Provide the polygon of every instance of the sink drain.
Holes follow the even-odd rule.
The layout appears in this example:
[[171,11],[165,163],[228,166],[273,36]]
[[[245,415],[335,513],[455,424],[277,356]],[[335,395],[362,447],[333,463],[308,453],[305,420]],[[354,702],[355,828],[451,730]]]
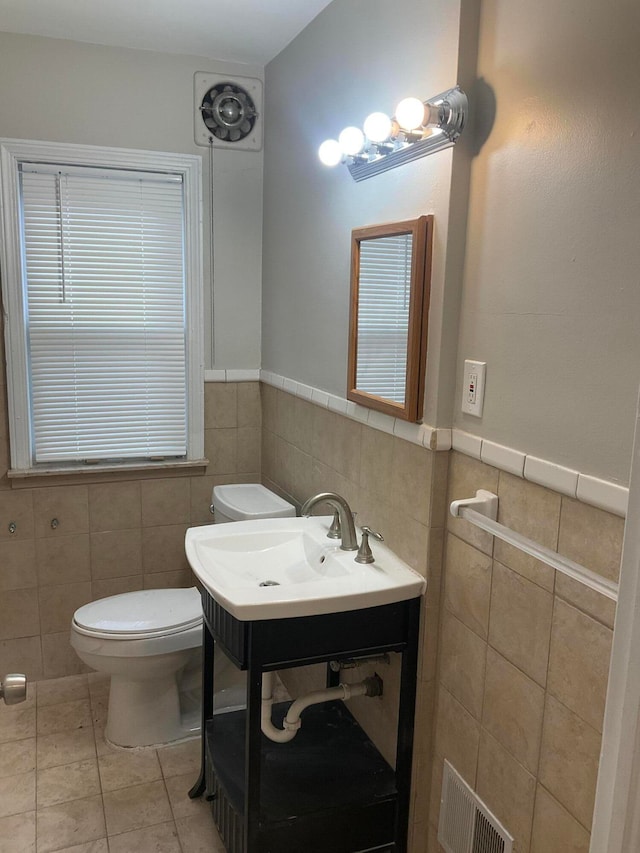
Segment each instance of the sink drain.
[[260,588],[261,587],[267,587],[280,585],[279,582],[271,580],[266,580],[259,583]]

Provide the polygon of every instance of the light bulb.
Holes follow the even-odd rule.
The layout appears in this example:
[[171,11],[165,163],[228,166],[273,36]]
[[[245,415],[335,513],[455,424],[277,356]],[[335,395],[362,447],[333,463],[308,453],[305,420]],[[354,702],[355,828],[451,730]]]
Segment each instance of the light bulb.
[[318,154],[320,161],[327,166],[334,166],[340,163],[342,159],[343,153],[342,147],[338,141],[333,139],[330,139],[323,142],[319,147]]
[[396,118],[400,126],[406,130],[414,130],[423,126],[425,115],[425,108],[424,104],[419,98],[412,97],[401,100],[396,109]]
[[373,142],[384,142],[390,137],[392,129],[392,121],[387,115],[381,112],[374,112],[367,117],[363,126],[366,137]]
[[344,129],[339,135],[338,140],[342,150],[346,155],[355,156],[361,152],[364,146],[365,139],[363,132],[357,127],[350,126]]

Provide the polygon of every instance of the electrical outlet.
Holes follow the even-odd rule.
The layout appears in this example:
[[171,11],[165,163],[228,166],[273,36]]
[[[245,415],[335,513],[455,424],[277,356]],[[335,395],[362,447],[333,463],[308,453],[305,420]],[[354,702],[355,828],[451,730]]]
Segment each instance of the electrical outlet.
[[486,362],[482,362],[469,360],[465,360],[464,365],[464,377],[461,410],[465,413],[478,417],[482,416],[484,397]]

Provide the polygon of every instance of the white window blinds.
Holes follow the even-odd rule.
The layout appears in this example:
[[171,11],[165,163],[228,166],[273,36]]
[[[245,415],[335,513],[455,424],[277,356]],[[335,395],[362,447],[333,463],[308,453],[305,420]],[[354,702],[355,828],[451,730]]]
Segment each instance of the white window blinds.
[[412,234],[400,234],[376,239],[361,240],[360,255],[357,329],[358,333],[356,386],[359,390],[404,404],[406,389],[407,348],[410,298],[412,250]]
[[30,379],[31,454],[34,462],[93,461],[187,456],[187,392],[183,184],[181,175],[82,167],[68,167],[23,163],[20,168],[20,195],[23,241],[23,268],[27,350]]

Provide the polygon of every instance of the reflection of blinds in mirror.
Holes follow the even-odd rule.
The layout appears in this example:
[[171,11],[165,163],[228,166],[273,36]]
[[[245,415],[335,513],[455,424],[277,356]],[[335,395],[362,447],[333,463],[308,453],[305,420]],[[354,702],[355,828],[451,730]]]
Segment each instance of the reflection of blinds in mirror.
[[358,288],[357,388],[362,391],[400,403],[405,402],[408,332],[411,278],[412,234],[400,234],[376,239],[368,239],[360,241],[360,260]]

